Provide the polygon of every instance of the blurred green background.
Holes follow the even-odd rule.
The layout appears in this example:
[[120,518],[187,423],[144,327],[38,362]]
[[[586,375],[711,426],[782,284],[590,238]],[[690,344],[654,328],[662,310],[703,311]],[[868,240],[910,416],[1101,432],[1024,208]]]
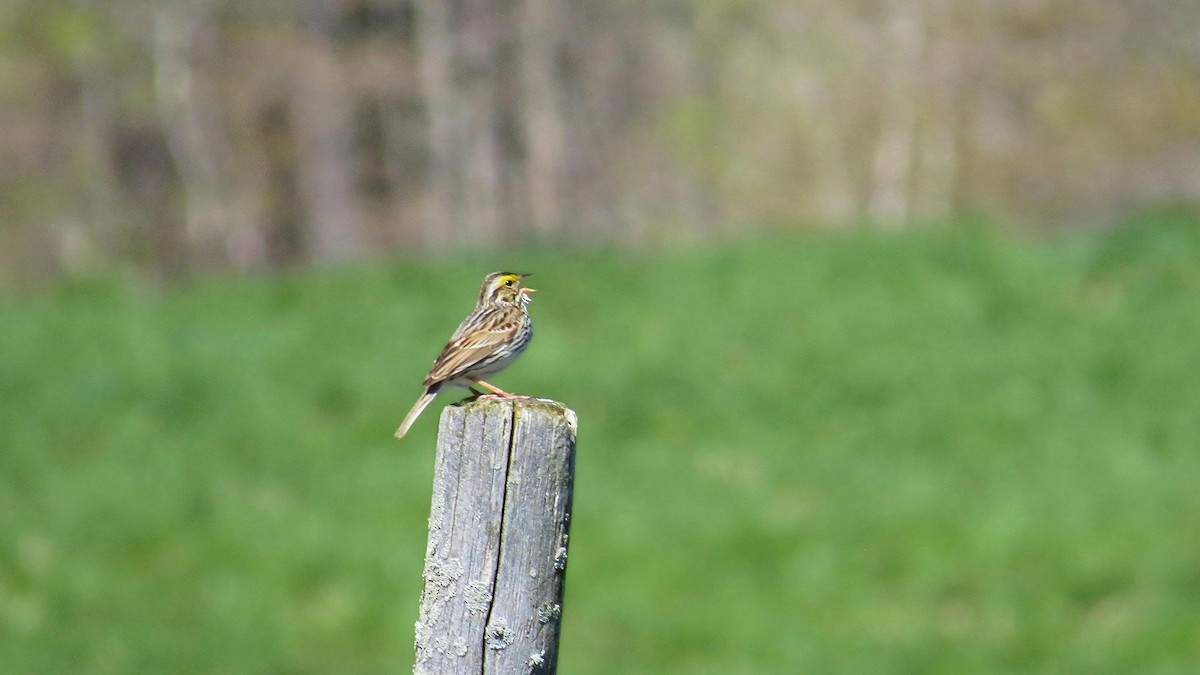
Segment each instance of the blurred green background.
[[[498,380],[511,390],[564,400],[580,414],[578,472],[560,666],[568,673],[920,672],[925,673],[1187,673],[1200,668],[1200,503],[1197,411],[1200,407],[1200,219],[1169,209],[1144,215],[1106,232],[1051,241],[1024,239],[977,228],[756,239],[665,254],[521,252],[506,259],[537,274],[536,339],[530,351]],[[355,264],[272,276],[199,279],[161,292],[104,280],[66,282],[35,294],[8,295],[0,308],[0,661],[10,673],[381,673],[408,670],[420,583],[436,421],[427,415],[401,444],[390,436],[442,341],[467,310],[492,256],[458,256],[421,262]]]
[[1200,673],[1200,86],[1200,2],[847,0],[356,0],[246,3],[229,0],[0,0],[0,656],[0,674],[391,673],[409,670],[426,535],[438,401],[402,443],[391,438],[438,350],[469,309],[486,272],[534,271],[536,341],[496,383],[511,391],[562,400],[579,413],[578,471],[560,665],[566,674],[948,673]]

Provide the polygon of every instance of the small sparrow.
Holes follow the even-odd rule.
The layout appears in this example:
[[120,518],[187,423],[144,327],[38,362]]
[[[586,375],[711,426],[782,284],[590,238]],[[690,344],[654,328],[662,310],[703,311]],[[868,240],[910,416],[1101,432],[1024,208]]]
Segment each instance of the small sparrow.
[[467,387],[476,396],[482,394],[471,385],[478,385],[501,397],[514,397],[481,379],[500,372],[526,350],[532,337],[532,323],[527,309],[534,289],[522,287],[523,280],[532,275],[507,272],[496,272],[485,276],[474,311],[460,324],[442,351],[424,381],[424,391],[394,435],[401,439],[437,394],[447,386]]

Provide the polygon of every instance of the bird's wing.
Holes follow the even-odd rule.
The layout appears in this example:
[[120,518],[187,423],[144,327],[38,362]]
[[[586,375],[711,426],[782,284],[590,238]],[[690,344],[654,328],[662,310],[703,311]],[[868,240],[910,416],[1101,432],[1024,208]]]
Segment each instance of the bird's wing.
[[488,308],[471,317],[460,326],[435,362],[425,381],[425,386],[458,378],[475,366],[495,354],[500,346],[513,339],[520,328],[520,314],[507,307]]

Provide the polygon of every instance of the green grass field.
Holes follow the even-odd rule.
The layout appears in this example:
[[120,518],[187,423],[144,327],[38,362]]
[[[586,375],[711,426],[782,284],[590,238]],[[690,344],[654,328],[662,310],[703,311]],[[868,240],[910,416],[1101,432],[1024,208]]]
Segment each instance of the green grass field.
[[410,669],[439,400],[402,443],[391,437],[441,344],[469,309],[483,273],[505,267],[534,271],[536,339],[522,361],[495,380],[513,391],[563,400],[580,414],[576,501],[560,667],[570,675],[794,673],[1196,673],[1200,664],[1200,221],[1165,212],[1103,234],[1036,242],[974,230],[768,239],[660,255],[535,253],[412,264],[383,262],[273,276],[212,278],[162,292],[108,281],[73,282],[45,292],[0,297],[0,670],[4,673],[396,673]]

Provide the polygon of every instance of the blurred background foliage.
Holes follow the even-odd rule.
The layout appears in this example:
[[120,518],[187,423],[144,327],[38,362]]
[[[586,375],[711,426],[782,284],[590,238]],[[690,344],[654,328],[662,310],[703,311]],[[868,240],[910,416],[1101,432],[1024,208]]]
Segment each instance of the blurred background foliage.
[[402,444],[390,437],[443,340],[466,313],[484,274],[501,268],[535,271],[537,340],[501,386],[568,402],[581,416],[577,490],[561,661],[567,673],[1200,673],[1200,490],[1200,311],[1200,4],[1170,0],[871,1],[681,0],[345,0],[330,2],[0,0],[0,608],[0,673],[393,673],[410,667],[437,422],[427,414]]
[[892,228],[982,214],[1035,230],[1097,225],[1115,212],[1164,199],[1195,199],[1200,188],[1200,5],[1188,1],[986,0],[966,5],[945,0],[626,0],[598,3],[581,0],[341,0],[334,2],[7,0],[0,2],[0,110],[6,127],[0,142],[0,258],[7,281],[122,264],[171,277],[210,267],[258,268],[371,253],[519,243],[531,240],[651,243],[754,230],[878,225]]
[[[1019,240],[981,228],[754,238],[740,244],[653,255],[525,250],[509,258],[538,278],[535,346],[501,378],[508,389],[568,401],[581,415],[576,493],[561,656],[562,673],[1192,673],[1200,666],[1200,489],[1200,422],[1200,220],[1175,210],[1142,214],[1118,228],[1050,243]],[[5,673],[393,673],[410,668],[429,505],[436,415],[423,418],[401,444],[391,437],[441,341],[460,320],[493,256],[454,256],[421,262],[354,264],[305,272],[209,278],[156,291],[110,280],[73,281],[36,295],[0,296],[0,659]]]

